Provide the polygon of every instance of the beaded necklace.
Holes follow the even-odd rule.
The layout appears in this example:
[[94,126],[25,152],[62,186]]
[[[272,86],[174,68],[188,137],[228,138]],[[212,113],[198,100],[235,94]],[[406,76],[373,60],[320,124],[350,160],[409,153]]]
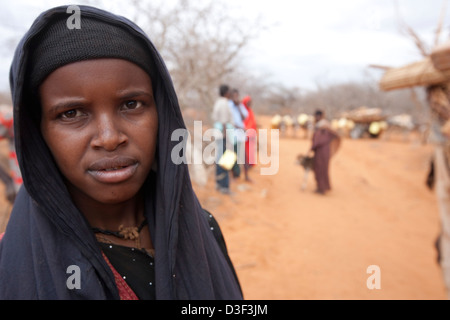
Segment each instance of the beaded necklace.
[[122,225],[119,226],[119,230],[117,231],[111,231],[93,227],[92,230],[96,235],[100,233],[105,235],[114,236],[121,239],[128,240],[135,240],[136,248],[141,248],[140,237],[140,233],[144,226],[148,224],[148,223],[147,219],[144,219],[144,220],[139,227],[125,227]]

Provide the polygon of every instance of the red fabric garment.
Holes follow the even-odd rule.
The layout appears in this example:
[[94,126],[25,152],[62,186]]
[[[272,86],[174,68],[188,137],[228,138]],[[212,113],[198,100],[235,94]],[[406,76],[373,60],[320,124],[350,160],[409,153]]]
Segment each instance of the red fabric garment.
[[247,96],[243,98],[242,103],[246,108],[248,112],[248,116],[247,117],[244,121],[245,129],[254,129],[255,131],[257,130],[257,126],[254,114],[252,108],[250,107],[251,97],[249,96]]
[[11,114],[2,112],[2,110],[0,110],[0,140],[5,139],[10,139],[14,136],[13,125],[13,117],[11,112]]
[[140,300],[122,277],[115,269],[112,265],[109,260],[103,252],[102,253],[102,254],[109,267],[110,267],[113,273],[115,280],[119,293],[120,299],[123,300]]
[[[9,156],[10,164],[13,168],[13,169],[10,170],[10,173],[11,177],[16,185],[19,186],[23,184],[23,179],[20,173],[20,171],[18,163],[16,151],[12,150],[9,152]],[[18,168],[15,171],[14,168]]]
[[245,151],[246,163],[252,165],[256,165],[256,135],[257,125],[254,114],[253,110],[250,106],[251,99],[250,95],[243,98],[242,103],[245,107],[247,109],[248,115],[244,121],[246,133]]
[[0,113],[0,125],[3,125],[6,129],[11,130],[12,130],[13,126],[13,120],[12,116],[11,118],[4,117],[6,116]]

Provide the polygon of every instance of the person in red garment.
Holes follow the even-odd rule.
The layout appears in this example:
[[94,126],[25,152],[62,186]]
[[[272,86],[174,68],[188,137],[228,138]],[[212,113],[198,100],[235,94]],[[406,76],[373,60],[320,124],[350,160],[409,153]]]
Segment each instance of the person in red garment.
[[244,119],[244,123],[246,132],[245,153],[245,164],[244,166],[246,181],[251,182],[253,181],[249,177],[248,172],[250,168],[256,164],[256,145],[257,129],[257,125],[252,107],[252,99],[249,95],[243,98],[242,103],[247,110],[248,116]]
[[312,146],[310,152],[310,154],[314,153],[314,160],[313,162],[315,178],[317,185],[316,193],[324,195],[326,192],[331,190],[331,187],[329,175],[329,165],[330,159],[338,149],[340,144],[340,138],[331,128],[329,121],[325,119],[323,111],[317,110],[314,115],[315,119],[315,128],[312,140]]
[[8,170],[6,170],[0,166],[0,179],[4,184],[6,188],[6,193],[8,201],[13,204],[18,191],[23,182],[20,170],[18,163],[17,156],[15,149],[14,140],[13,113],[13,108],[3,104],[0,108],[0,141],[4,139],[8,141],[9,150],[8,155]]

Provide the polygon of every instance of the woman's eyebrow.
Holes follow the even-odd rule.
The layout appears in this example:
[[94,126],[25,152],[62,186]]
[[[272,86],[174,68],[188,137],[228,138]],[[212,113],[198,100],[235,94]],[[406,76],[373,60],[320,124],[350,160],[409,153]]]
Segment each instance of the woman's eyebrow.
[[141,96],[146,96],[150,98],[153,98],[153,94],[150,91],[142,89],[130,89],[132,90],[126,89],[128,90],[124,90],[118,91],[117,96],[121,99],[130,99]]
[[50,113],[58,113],[70,109],[78,107],[82,104],[83,104],[85,100],[81,98],[70,98],[70,101],[69,99],[61,101],[51,106],[48,111]]
[[[50,106],[47,112],[49,113],[56,114],[74,108],[76,108],[85,103],[85,99],[78,97],[72,97],[67,99],[63,99],[55,104]],[[149,98],[153,98],[153,94],[149,91],[144,89],[128,89],[124,90],[117,91],[117,97],[122,100],[130,99],[135,98],[141,96],[146,96]]]

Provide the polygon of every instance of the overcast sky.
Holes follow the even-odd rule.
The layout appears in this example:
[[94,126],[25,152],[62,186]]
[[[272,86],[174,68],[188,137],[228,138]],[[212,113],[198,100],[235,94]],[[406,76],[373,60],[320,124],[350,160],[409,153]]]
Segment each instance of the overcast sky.
[[[248,66],[260,74],[269,75],[271,80],[282,83],[291,87],[296,86],[306,89],[314,89],[317,83],[326,84],[347,81],[359,81],[368,70],[373,77],[380,77],[382,73],[368,68],[368,64],[379,64],[391,66],[399,66],[422,59],[411,39],[400,33],[394,4],[397,3],[401,17],[409,25],[431,46],[434,40],[434,34],[444,0],[307,0],[227,0],[233,9],[252,17],[261,16],[265,24],[270,25],[269,29],[261,33],[258,39],[254,40],[246,53]],[[53,6],[66,4],[69,2],[54,0],[39,1],[23,0],[0,0],[3,4],[0,13],[0,36],[12,42],[18,41],[39,13]],[[0,89],[8,90],[8,76],[13,50],[4,46],[0,51]],[[450,4],[445,11],[445,24],[441,42],[448,38],[450,22]],[[80,4],[85,1],[73,1]]]

